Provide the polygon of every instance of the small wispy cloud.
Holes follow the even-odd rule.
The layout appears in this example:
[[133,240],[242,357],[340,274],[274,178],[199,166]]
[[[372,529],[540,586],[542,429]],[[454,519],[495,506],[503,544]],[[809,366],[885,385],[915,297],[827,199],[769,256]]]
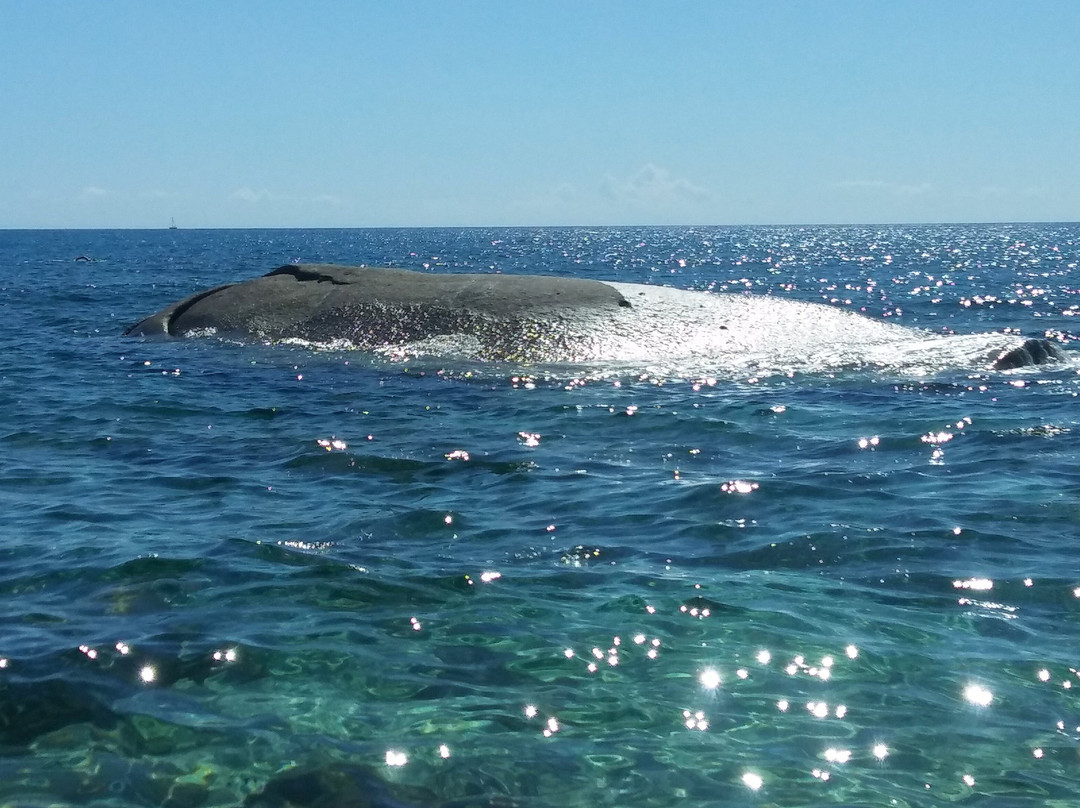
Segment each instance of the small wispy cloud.
[[712,198],[712,193],[684,178],[673,176],[670,171],[662,167],[649,163],[627,178],[617,178],[610,175],[606,176],[602,183],[602,189],[605,195],[619,203],[637,207],[656,208],[665,208],[707,201]]
[[519,221],[562,224],[579,222],[624,224],[642,221],[656,222],[694,220],[708,217],[707,208],[715,199],[715,193],[654,163],[647,163],[629,175],[608,174],[578,183],[564,181],[519,198],[509,200],[500,212]]
[[97,186],[85,186],[80,193],[80,198],[85,199],[92,199],[104,197],[110,193],[107,190]]
[[253,204],[268,201],[273,199],[280,198],[265,189],[256,190],[246,186],[234,190],[228,195],[228,199],[240,201]]

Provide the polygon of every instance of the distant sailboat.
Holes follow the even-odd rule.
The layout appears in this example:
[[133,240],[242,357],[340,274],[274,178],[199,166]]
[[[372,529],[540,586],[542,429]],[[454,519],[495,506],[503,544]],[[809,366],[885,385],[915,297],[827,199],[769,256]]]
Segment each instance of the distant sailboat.
[[174,217],[171,217],[171,221],[170,225],[168,229],[173,230],[174,230],[178,229]]

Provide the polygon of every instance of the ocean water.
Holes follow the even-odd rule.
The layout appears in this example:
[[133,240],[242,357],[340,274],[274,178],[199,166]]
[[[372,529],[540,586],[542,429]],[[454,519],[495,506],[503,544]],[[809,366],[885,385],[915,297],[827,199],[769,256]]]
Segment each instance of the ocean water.
[[[1074,806],[1080,794],[1080,370],[1074,332],[1080,307],[1080,224],[875,227],[157,231],[0,231],[0,503],[0,805],[196,806],[785,806]],[[542,273],[823,302],[940,334],[1010,330],[1059,342],[1065,362],[1004,372],[971,365],[922,370],[881,367],[681,375],[669,368],[534,366],[370,355],[316,346],[122,338],[123,329],[172,300],[300,260],[445,271]]]

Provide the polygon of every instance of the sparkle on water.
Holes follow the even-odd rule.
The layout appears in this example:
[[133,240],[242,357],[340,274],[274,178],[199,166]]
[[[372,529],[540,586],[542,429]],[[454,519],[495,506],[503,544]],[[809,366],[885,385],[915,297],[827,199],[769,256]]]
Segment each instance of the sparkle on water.
[[[873,368],[736,363],[680,374],[677,363],[548,366],[439,360],[396,349],[374,357],[333,345],[245,345],[214,338],[151,342],[118,337],[124,326],[177,298],[295,261],[384,264],[443,272],[536,272],[817,302],[940,334],[1045,336],[1074,355],[1080,225],[1004,226],[348,231],[0,232],[0,305],[4,310],[0,490],[12,515],[2,529],[4,629],[0,641],[0,803],[206,806],[349,805],[696,806],[952,804],[1030,806],[1073,801],[1080,736],[1080,584],[1074,549],[1079,377],[1075,361],[1005,372],[882,354]],[[791,346],[806,335],[789,323]]]

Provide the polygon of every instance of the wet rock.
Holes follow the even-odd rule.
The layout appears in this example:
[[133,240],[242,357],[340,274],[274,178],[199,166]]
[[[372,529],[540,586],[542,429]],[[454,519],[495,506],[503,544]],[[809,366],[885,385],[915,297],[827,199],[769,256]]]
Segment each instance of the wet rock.
[[1001,353],[994,363],[995,369],[1005,370],[1049,363],[1063,359],[1063,353],[1057,346],[1045,339],[1030,338],[1021,345]]

